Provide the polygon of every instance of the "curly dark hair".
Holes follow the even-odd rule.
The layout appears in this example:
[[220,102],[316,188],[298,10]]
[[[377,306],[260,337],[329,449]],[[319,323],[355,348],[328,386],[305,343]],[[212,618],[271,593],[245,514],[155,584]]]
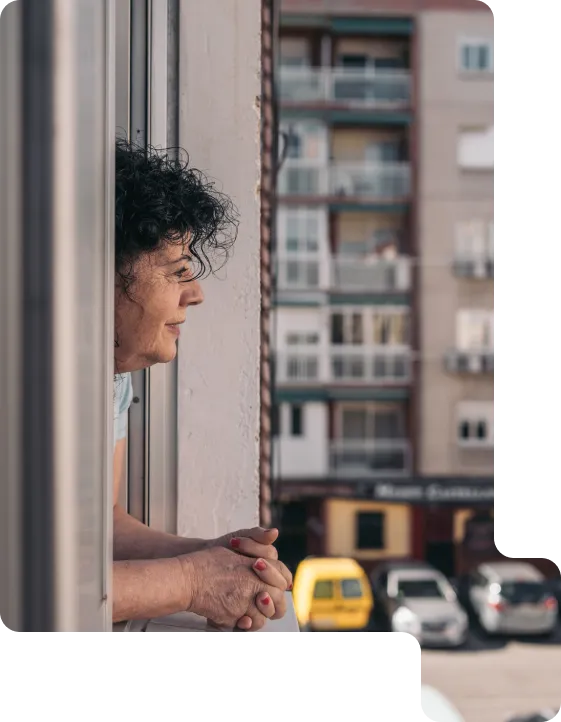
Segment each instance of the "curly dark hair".
[[116,147],[115,188],[115,245],[116,251],[115,268],[126,290],[134,280],[133,264],[141,254],[157,250],[167,243],[184,244],[188,233],[190,238],[189,252],[193,259],[193,280],[218,271],[228,259],[229,252],[237,236],[238,212],[230,198],[217,190],[201,171],[189,167],[189,157],[181,148],[177,150],[177,158],[170,155],[175,149],[160,150],[153,147],[143,148],[123,139],[117,139]]

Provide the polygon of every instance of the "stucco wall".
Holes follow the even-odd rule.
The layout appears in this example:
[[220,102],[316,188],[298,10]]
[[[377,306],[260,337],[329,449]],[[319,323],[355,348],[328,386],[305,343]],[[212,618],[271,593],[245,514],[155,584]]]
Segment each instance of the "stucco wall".
[[260,199],[259,195],[260,157],[260,1],[252,0],[181,0],[179,69],[181,89],[179,127],[180,145],[188,150],[193,165],[218,180],[218,188],[232,196],[240,212],[241,222],[234,255],[217,277],[204,281],[205,304],[189,311],[179,346],[178,383],[178,534],[211,535],[258,522],[259,457],[260,265]]

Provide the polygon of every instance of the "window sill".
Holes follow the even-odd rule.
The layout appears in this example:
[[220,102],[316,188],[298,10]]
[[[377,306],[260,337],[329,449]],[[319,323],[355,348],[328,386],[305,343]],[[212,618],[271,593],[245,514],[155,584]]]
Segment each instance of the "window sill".
[[[115,625],[112,631],[117,632],[230,632],[235,630],[224,628],[217,628],[209,625],[205,618],[186,612],[155,619],[132,621]],[[287,612],[284,618],[280,620],[268,621],[261,632],[300,632],[296,617],[291,594],[287,593]]]

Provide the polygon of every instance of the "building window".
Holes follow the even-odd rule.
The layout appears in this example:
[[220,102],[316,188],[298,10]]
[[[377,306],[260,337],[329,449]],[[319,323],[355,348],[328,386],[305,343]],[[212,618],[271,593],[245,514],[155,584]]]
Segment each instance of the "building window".
[[485,310],[461,310],[457,312],[456,329],[456,339],[457,349],[463,351],[492,351],[494,347],[494,315],[493,311]]
[[491,42],[474,40],[472,41],[462,41],[460,45],[460,68],[462,72],[473,73],[493,73],[493,46]]
[[319,342],[319,334],[315,332],[291,332],[286,335],[286,342],[287,346],[302,346],[317,345]]
[[487,448],[493,446],[494,440],[494,411],[493,402],[474,402],[464,401],[459,404],[457,414],[457,436],[460,446]]
[[407,311],[400,309],[393,310],[389,309],[376,309],[372,311],[348,311],[333,313],[331,317],[331,343],[345,345],[391,345],[401,346],[409,344],[409,324]]
[[283,223],[281,227],[281,247],[288,253],[313,253],[319,251],[320,241],[320,235],[321,215],[317,210],[302,209],[286,209],[284,213]]
[[300,437],[304,435],[303,426],[303,407],[299,405],[292,405],[290,408],[290,435],[294,437]]
[[357,539],[356,548],[361,550],[384,549],[384,537],[385,515],[380,512],[361,512],[357,514]]
[[486,171],[494,169],[494,127],[486,128],[474,128],[461,130],[458,137],[457,156],[458,166],[463,170],[475,170]]
[[370,406],[365,404],[360,407],[345,406],[341,407],[341,437],[345,439],[366,440],[395,440],[404,438],[405,428],[403,409],[397,406],[382,405],[376,406]]
[[309,60],[310,54],[309,41],[305,38],[280,38],[280,65],[284,68],[302,68],[309,67],[310,63]]

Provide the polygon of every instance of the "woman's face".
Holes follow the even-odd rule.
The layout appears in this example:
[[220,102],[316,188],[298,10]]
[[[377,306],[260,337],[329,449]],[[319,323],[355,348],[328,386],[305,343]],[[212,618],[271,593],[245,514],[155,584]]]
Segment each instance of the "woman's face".
[[115,291],[115,330],[117,343],[115,348],[116,372],[134,371],[159,363],[169,362],[175,358],[181,325],[185,321],[187,306],[202,304],[203,296],[199,282],[192,279],[192,272],[189,266],[188,244],[166,244],[164,248],[149,254],[142,255],[134,264],[132,270],[134,281],[126,294],[118,280]]

